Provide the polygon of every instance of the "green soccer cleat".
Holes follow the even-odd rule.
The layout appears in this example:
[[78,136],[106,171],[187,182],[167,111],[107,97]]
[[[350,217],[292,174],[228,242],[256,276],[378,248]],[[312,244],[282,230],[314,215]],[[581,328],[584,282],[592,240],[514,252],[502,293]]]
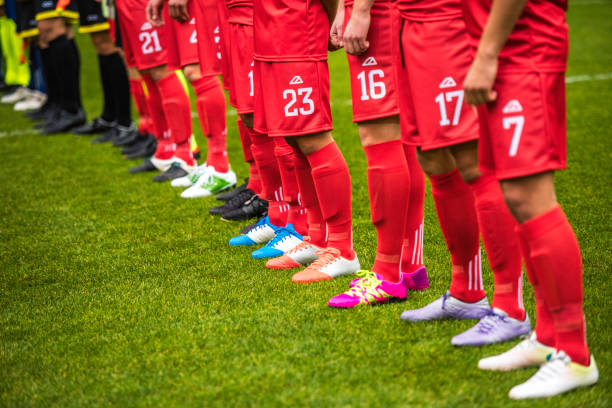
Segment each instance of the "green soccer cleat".
[[230,188],[236,184],[236,174],[230,169],[224,173],[218,172],[211,167],[207,167],[205,173],[201,175],[193,185],[181,193],[181,197],[186,198],[190,198],[205,197],[213,195]]

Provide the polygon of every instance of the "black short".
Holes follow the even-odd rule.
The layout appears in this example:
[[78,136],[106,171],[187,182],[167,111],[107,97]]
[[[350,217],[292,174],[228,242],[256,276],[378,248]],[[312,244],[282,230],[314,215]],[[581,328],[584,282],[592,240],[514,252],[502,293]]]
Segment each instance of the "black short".
[[36,20],[42,20],[61,17],[65,18],[74,22],[78,21],[79,15],[77,8],[76,0],[71,0],[64,10],[58,9],[57,6],[58,0],[33,0],[35,12]]
[[16,26],[16,30],[19,36],[23,38],[30,38],[38,35],[38,31],[37,24],[35,16],[34,3],[32,0],[25,0],[21,1],[16,1],[16,11],[17,17]]
[[104,31],[110,29],[110,26],[105,16],[103,15],[101,3],[94,0],[71,0],[77,3],[79,15],[79,33],[88,33]]

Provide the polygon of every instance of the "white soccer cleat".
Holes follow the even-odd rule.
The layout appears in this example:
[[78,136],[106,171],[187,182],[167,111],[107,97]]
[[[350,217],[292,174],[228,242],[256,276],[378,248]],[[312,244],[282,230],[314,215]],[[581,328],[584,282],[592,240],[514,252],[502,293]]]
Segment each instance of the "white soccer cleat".
[[191,173],[186,176],[177,178],[171,181],[171,187],[182,187],[184,188],[192,186],[206,171],[208,167],[205,162],[204,164],[198,166],[195,171]]
[[325,248],[316,252],[318,258],[305,269],[293,275],[292,280],[295,283],[308,283],[325,280],[329,280],[340,276],[353,274],[361,269],[359,261],[356,254],[353,260],[350,260],[341,256],[340,251],[334,248]]
[[593,356],[590,357],[590,366],[585,366],[572,362],[570,358],[562,350],[551,355],[546,363],[542,365],[535,375],[525,382],[512,388],[509,393],[509,397],[513,399],[542,398],[550,397],[567,392],[575,388],[589,386],[595,384],[598,380],[598,370]]
[[22,111],[39,109],[43,106],[47,99],[47,95],[41,92],[37,91],[31,91],[30,95],[16,103],[14,106],[14,111]]
[[6,104],[13,104],[25,99],[32,94],[31,90],[25,87],[19,87],[14,91],[10,93],[3,96],[0,100],[1,103]]
[[481,359],[478,363],[479,368],[485,370],[491,370],[506,371],[536,366],[544,364],[548,355],[555,353],[555,348],[547,346],[537,341],[535,332],[532,332],[529,337],[520,342],[509,350],[501,354]]
[[318,259],[319,255],[316,254],[321,248],[311,243],[309,237],[305,236],[303,242],[279,257],[271,259],[266,263],[266,267],[274,269],[287,269],[306,266]]

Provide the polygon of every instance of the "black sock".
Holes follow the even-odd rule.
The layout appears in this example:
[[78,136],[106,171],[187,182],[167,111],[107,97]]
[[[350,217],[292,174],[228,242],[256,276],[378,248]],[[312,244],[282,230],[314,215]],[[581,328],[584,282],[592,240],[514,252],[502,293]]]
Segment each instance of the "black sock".
[[58,83],[58,90],[61,109],[71,113],[79,112],[80,104],[76,96],[78,92],[79,85],[77,79],[79,74],[78,67],[78,62],[72,46],[70,40],[67,39],[66,35],[61,35],[49,43],[49,50],[57,73]]
[[132,124],[131,113],[131,98],[129,80],[127,74],[127,69],[121,56],[118,52],[108,56],[109,60],[108,68],[112,82],[112,90],[115,104],[117,121],[119,125],[128,127]]
[[43,49],[40,49],[41,54],[42,66],[43,73],[46,84],[47,90],[47,100],[46,104],[51,105],[59,105],[58,80],[53,59],[51,55],[51,51],[47,48]]
[[107,122],[114,122],[116,119],[116,112],[115,99],[113,93],[113,77],[109,66],[112,62],[110,56],[98,55],[98,59],[99,65],[101,82],[102,86],[104,103],[101,118]]
[[76,42],[73,37],[72,39],[69,39],[75,58],[77,62],[76,65],[77,69],[76,82],[75,95],[75,99],[78,103],[78,107],[82,108],[81,90],[80,83],[81,64],[81,60],[79,50],[76,44]]

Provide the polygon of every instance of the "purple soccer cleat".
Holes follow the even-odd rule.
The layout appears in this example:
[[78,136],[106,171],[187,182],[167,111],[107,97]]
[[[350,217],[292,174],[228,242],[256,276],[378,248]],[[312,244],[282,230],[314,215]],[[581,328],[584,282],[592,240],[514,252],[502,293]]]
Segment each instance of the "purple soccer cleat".
[[531,328],[528,316],[522,321],[509,317],[504,311],[494,308],[473,327],[462,333],[452,338],[451,343],[456,346],[480,346],[507,341],[515,338],[527,336]]
[[476,302],[470,303],[464,302],[451,296],[448,290],[444,295],[422,308],[404,311],[401,315],[401,319],[408,321],[424,321],[444,319],[479,319],[490,313],[490,307],[486,296],[482,299]]

